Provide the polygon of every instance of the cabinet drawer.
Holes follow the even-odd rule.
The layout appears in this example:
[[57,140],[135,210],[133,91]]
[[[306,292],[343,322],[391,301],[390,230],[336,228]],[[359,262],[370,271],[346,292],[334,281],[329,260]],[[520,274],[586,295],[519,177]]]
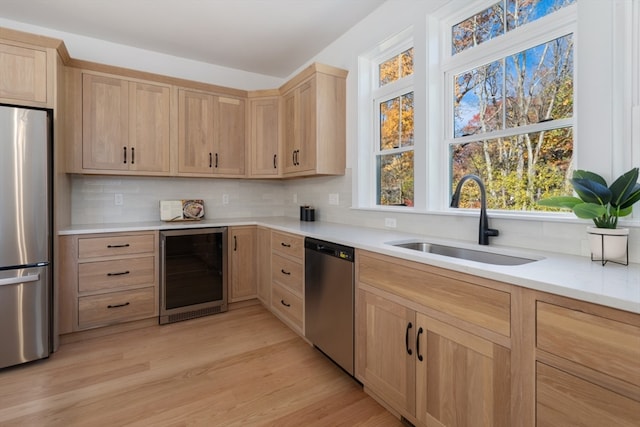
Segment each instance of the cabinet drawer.
[[300,236],[273,231],[271,240],[272,250],[297,258],[302,259],[304,254],[304,238]]
[[302,299],[278,284],[274,283],[272,286],[272,307],[274,311],[281,315],[302,331],[303,317]]
[[277,254],[272,254],[272,280],[286,286],[299,295],[302,295],[303,289],[303,269],[301,264],[283,257]]
[[575,310],[539,301],[537,305],[537,347],[561,357],[622,380],[640,386],[640,327]]
[[80,328],[114,323],[151,317],[155,316],[156,310],[154,287],[133,290],[116,292],[105,294],[81,297],[78,300],[78,322]]
[[143,234],[141,235],[129,235],[100,237],[78,238],[78,258],[82,259],[98,257],[124,255],[146,253],[154,253],[154,234]]
[[591,426],[595,427],[608,426],[623,426],[634,427],[639,425],[640,419],[640,402],[631,399],[557,369],[541,363],[536,364],[536,425],[541,427],[564,426]]
[[151,285],[155,283],[155,257],[142,257],[118,260],[83,263],[78,265],[78,289],[79,293],[120,288],[124,288],[137,285]]
[[[510,293],[464,280],[473,280],[461,274],[460,279],[447,275],[448,271],[412,262],[396,262],[393,258],[361,251],[356,259],[358,281],[392,293],[424,306],[498,333],[504,336],[510,336],[511,298]],[[480,283],[482,278],[475,281]]]

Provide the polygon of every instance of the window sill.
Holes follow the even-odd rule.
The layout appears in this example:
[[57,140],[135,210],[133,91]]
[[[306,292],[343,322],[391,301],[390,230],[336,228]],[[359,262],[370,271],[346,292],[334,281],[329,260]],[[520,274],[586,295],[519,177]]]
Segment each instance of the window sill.
[[[575,224],[583,224],[586,226],[592,225],[592,221],[577,218],[571,213],[553,214],[537,213],[496,211],[488,210],[487,213],[490,219],[547,222]],[[453,208],[441,210],[426,210],[413,207],[391,206],[377,206],[375,207],[351,207],[350,209],[356,211],[402,214],[448,216],[478,217],[479,213],[477,209],[459,209]],[[640,217],[636,218],[625,218],[619,220],[618,226],[625,228],[640,228]]]

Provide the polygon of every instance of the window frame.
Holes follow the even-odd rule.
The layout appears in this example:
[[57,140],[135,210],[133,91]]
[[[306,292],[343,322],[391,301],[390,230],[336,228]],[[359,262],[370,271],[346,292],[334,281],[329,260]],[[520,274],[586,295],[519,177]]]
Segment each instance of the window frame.
[[[361,192],[359,206],[385,210],[389,209],[412,210],[413,206],[387,205],[379,205],[378,182],[378,156],[397,154],[413,150],[414,161],[414,207],[416,196],[415,174],[416,168],[416,145],[418,141],[414,132],[413,145],[384,150],[380,150],[380,104],[394,98],[412,92],[414,104],[414,124],[415,122],[415,48],[412,28],[409,28],[382,44],[371,53],[360,57],[360,68],[366,68],[365,75],[370,78],[360,79],[367,82],[367,115],[371,126],[367,143],[367,149],[368,155],[366,161],[366,172],[360,174],[361,178],[366,176],[367,185],[360,185]],[[411,75],[400,78],[394,81],[379,87],[379,65],[411,48],[414,48],[414,71]]]
[[[468,70],[496,61],[500,61],[512,55],[572,33],[573,43],[573,81],[577,82],[578,45],[577,4],[567,6],[551,14],[526,24],[464,51],[452,55],[452,26],[496,3],[496,0],[484,0],[473,4],[458,12],[450,14],[439,20],[440,54],[438,61],[439,78],[442,89],[441,101],[442,111],[438,118],[442,124],[439,170],[438,179],[444,189],[437,202],[436,209],[444,209],[451,212],[460,211],[448,207],[452,192],[452,171],[450,167],[450,146],[457,144],[487,140],[569,127],[573,128],[574,152],[572,162],[575,166],[576,153],[580,150],[575,142],[578,138],[577,114],[578,85],[574,83],[574,107],[572,117],[493,131],[454,138],[454,108],[452,95],[454,88],[453,77]],[[542,217],[550,213],[532,210],[527,211],[515,210],[492,210],[494,213],[519,217],[529,216]],[[430,148],[438,142],[430,141]]]

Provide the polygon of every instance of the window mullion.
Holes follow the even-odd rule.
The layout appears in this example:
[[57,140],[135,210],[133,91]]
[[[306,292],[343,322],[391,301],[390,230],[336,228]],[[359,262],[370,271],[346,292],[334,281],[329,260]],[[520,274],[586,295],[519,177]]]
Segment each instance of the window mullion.
[[491,139],[505,138],[517,135],[540,132],[570,127],[574,126],[574,120],[571,116],[570,118],[560,119],[538,123],[512,128],[478,134],[474,134],[456,138],[447,138],[444,143],[455,143],[460,144]]

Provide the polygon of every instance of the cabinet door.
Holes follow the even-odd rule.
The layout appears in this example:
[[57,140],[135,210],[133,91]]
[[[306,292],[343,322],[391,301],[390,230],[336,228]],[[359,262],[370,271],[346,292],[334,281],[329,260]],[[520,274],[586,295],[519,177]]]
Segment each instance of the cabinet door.
[[489,341],[423,315],[417,313],[417,340],[416,361],[417,382],[416,387],[417,419],[428,425],[489,427],[510,426],[510,350]]
[[130,170],[153,172],[169,172],[170,107],[170,92],[169,87],[132,82],[129,85],[130,109],[130,128],[129,145],[131,153]]
[[282,120],[284,125],[283,140],[283,168],[285,173],[295,172],[297,168],[295,159],[298,148],[298,139],[296,126],[296,104],[297,100],[296,95],[296,90],[292,90],[283,96],[282,104],[283,114]]
[[6,98],[10,100],[26,101],[42,103],[47,103],[47,62],[46,51],[5,44],[0,44],[0,85],[0,98]]
[[83,74],[83,94],[82,113],[83,117],[82,130],[82,165],[83,169],[128,170],[131,157],[128,147],[128,139],[129,135],[128,126],[128,81],[110,77],[87,74]]
[[248,227],[231,227],[229,235],[231,240],[229,246],[230,255],[229,258],[231,263],[229,283],[229,302],[234,302],[248,299],[256,297],[257,290],[255,274],[256,256],[257,251],[256,246],[256,226]]
[[245,101],[237,98],[215,97],[215,108],[214,112],[215,116],[214,127],[215,136],[214,155],[214,174],[242,176],[245,172],[246,133],[245,124]]
[[251,127],[250,146],[250,174],[253,176],[277,176],[279,172],[278,164],[279,136],[279,125],[278,121],[279,115],[279,97],[271,97],[260,99],[251,99],[250,104]]
[[295,120],[299,129],[299,134],[298,151],[296,155],[296,167],[297,171],[307,171],[315,169],[316,161],[316,93],[315,89],[316,85],[316,80],[314,78],[300,86],[298,93],[299,100],[298,102]]
[[214,95],[189,91],[180,89],[179,94],[179,101],[178,112],[179,118],[178,127],[179,131],[178,154],[178,173],[203,174],[209,175],[213,173],[214,109]]
[[357,313],[356,356],[356,375],[359,380],[395,409],[403,413],[415,414],[415,335],[416,325],[415,312],[401,305],[359,289]]
[[259,299],[268,307],[270,306],[271,286],[271,230],[263,227],[257,227],[257,234],[257,294]]

